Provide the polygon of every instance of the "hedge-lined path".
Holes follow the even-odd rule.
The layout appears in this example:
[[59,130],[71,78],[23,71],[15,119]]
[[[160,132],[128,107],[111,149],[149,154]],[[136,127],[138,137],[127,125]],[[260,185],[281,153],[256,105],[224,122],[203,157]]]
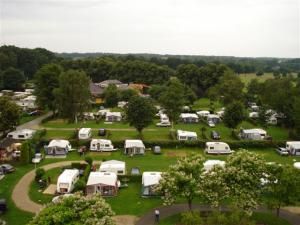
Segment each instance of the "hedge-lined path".
[[18,126],[17,127],[16,129],[18,130],[23,129],[39,129],[40,127],[41,122],[45,119],[51,117],[53,114],[52,110],[51,112],[49,112],[35,119]]
[[[189,210],[187,204],[174,204],[176,205],[158,207],[152,210],[143,216],[137,221],[136,225],[155,225],[156,223],[155,224],[154,210],[157,209],[160,211],[160,219],[163,219]],[[300,215],[295,214],[283,209],[280,213],[280,217],[287,220],[291,225],[300,225]],[[206,205],[194,204],[192,208],[193,210],[204,211],[210,211],[211,209],[210,207]],[[259,212],[266,212],[268,211],[264,208],[261,208],[255,211]],[[228,209],[224,208],[223,207],[222,211],[228,211]]]

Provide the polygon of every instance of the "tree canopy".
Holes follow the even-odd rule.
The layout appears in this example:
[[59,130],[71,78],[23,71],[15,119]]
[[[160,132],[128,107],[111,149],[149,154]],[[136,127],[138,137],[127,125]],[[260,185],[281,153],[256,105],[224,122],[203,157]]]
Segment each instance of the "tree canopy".
[[20,114],[20,110],[18,106],[7,97],[0,97],[0,130],[1,132],[5,132],[15,127],[19,124]]

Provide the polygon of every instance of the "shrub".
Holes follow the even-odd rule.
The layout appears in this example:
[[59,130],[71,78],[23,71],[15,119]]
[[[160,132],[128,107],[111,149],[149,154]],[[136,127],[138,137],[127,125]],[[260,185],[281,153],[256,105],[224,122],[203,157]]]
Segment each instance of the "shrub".
[[83,168],[83,165],[80,163],[75,162],[71,163],[71,166],[72,168],[81,169]]
[[91,167],[93,162],[93,161],[92,157],[88,156],[85,156],[85,162],[87,162]]
[[86,182],[88,180],[88,176],[89,176],[91,170],[91,166],[88,164],[85,169],[83,173],[83,178]]
[[203,220],[201,218],[199,213],[197,212],[185,212],[187,213],[182,213],[181,216],[181,223],[184,225],[199,225],[203,224]]
[[74,192],[80,191],[84,191],[85,189],[86,184],[84,180],[82,179],[80,179],[75,183],[74,188]]
[[46,173],[44,169],[42,168],[37,168],[35,172],[35,180],[38,181],[44,177]]

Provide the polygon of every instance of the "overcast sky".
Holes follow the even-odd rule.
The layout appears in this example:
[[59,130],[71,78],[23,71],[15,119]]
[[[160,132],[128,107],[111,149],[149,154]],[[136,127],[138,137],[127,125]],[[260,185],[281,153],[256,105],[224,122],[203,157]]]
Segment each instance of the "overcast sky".
[[1,0],[0,8],[1,12],[0,19],[1,31],[0,36],[1,44],[32,48],[41,47],[58,52],[100,52],[123,53],[151,53],[174,54],[213,55],[248,56],[255,57],[267,56],[272,57],[300,57],[300,0]]

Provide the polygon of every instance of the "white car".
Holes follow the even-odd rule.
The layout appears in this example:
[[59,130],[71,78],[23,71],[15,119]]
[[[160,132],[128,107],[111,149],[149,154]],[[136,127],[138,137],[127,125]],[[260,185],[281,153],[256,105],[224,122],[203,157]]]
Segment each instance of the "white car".
[[211,127],[215,127],[215,125],[212,121],[208,121],[208,126]]
[[156,124],[156,126],[161,127],[167,127],[171,126],[171,123],[169,122],[160,122]]

